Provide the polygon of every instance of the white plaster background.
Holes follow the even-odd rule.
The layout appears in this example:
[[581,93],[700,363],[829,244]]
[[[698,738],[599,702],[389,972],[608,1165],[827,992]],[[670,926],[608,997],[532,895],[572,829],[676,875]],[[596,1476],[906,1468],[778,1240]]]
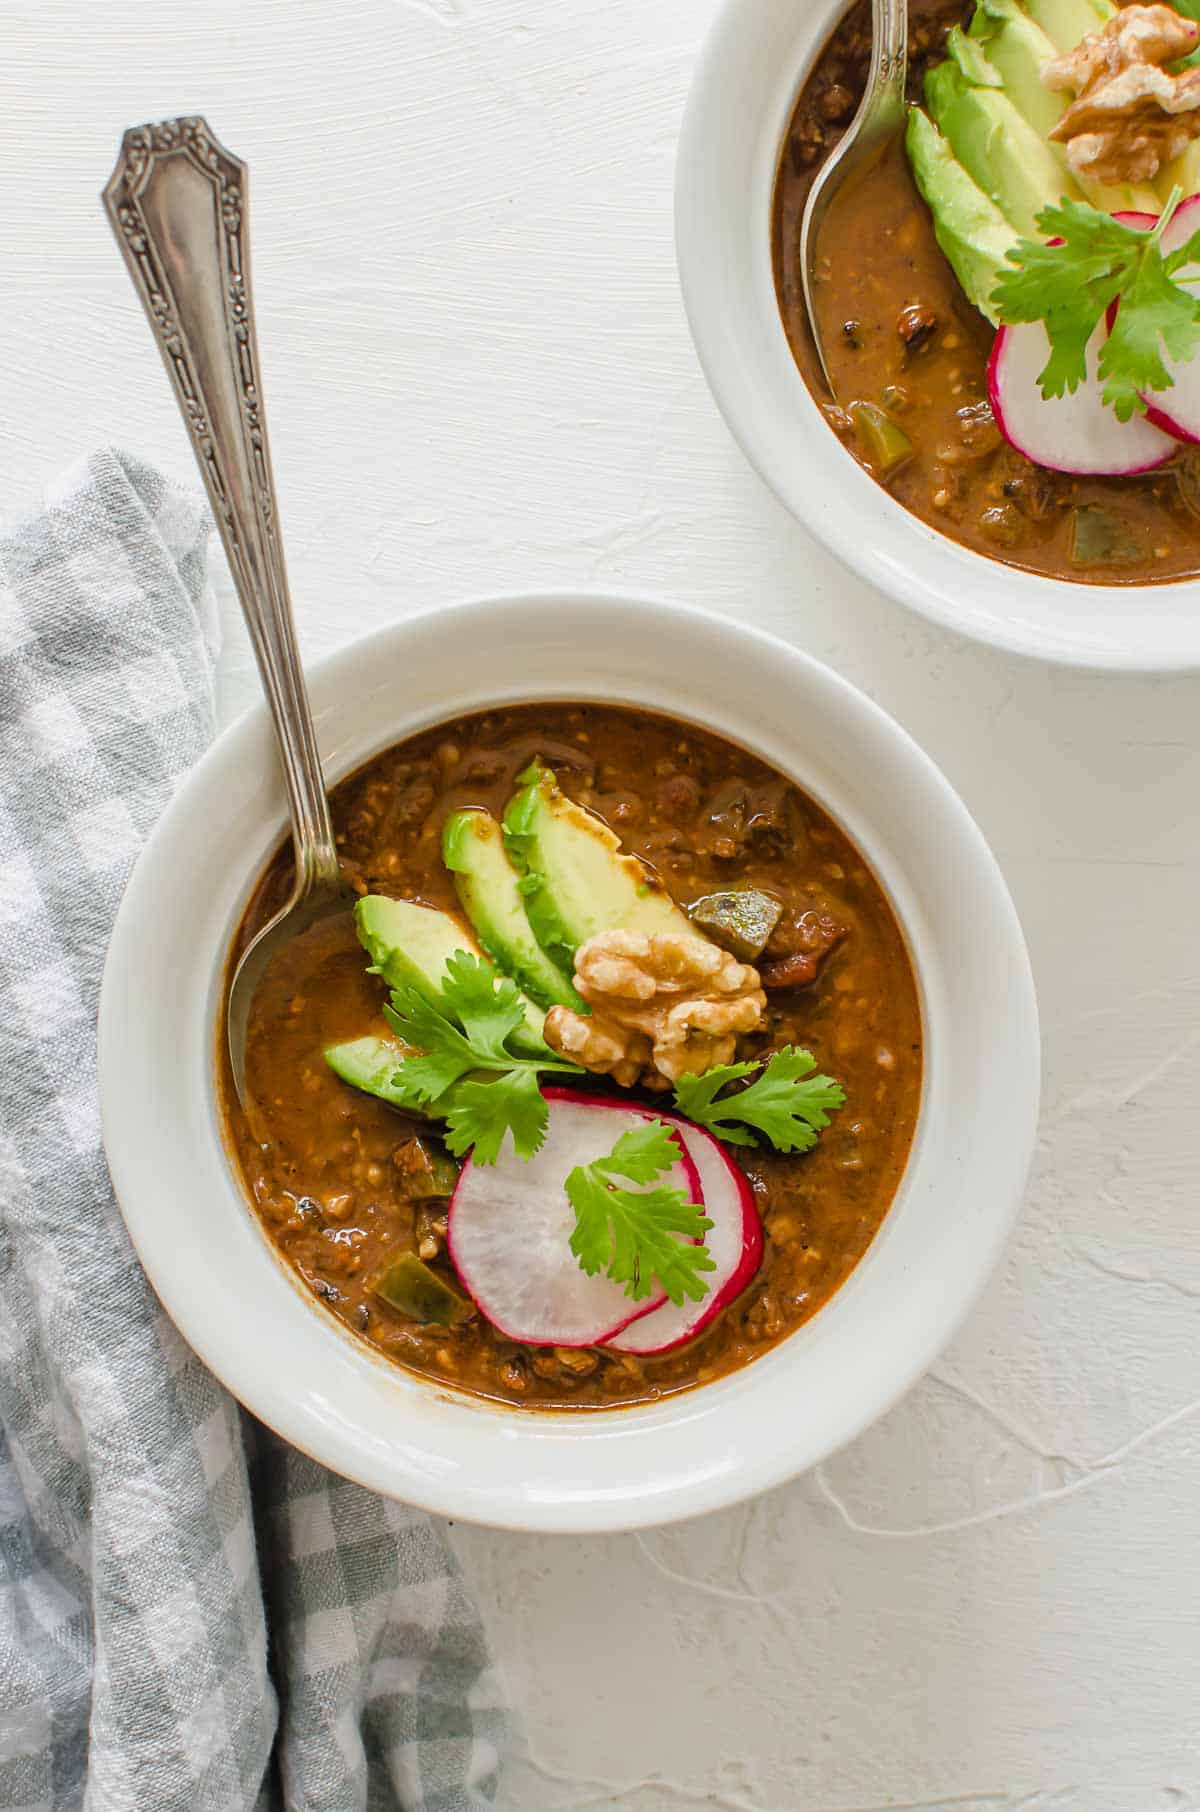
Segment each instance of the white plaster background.
[[[1195,1812],[1200,1806],[1200,1605],[1196,1591],[1200,1448],[1199,1124],[1200,679],[1120,681],[1029,666],[926,628],[845,574],[770,498],[732,445],[697,370],[677,293],[671,235],[673,156],[680,109],[711,6],[702,0],[112,0],[0,0],[4,117],[0,149],[0,503],[4,508],[91,445],[114,438],[183,475],[190,459],[159,364],[96,201],[125,124],[195,109],[253,166],[254,249],[269,410],[303,644],[311,658],[394,616],[453,597],[556,583],[661,591],[772,629],[835,665],[897,715],[942,766],[980,821],[1007,873],[1032,946],[1046,1034],[1045,1116],[1021,1228],[982,1303],[935,1371],[885,1422],[816,1474],[736,1511],[636,1538],[543,1540],[459,1529],[525,1719],[505,1790],[504,1811],[932,1812]],[[222,676],[227,717],[253,698],[256,686],[235,627]]]

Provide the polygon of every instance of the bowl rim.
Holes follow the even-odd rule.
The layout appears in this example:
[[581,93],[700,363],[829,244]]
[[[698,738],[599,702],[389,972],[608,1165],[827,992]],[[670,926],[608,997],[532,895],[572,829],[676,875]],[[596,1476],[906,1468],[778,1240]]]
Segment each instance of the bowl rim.
[[[575,627],[587,613],[605,635],[655,619],[663,636],[706,638],[728,656],[731,646],[825,694],[841,719],[857,720],[859,738],[879,737],[951,827],[960,858],[994,913],[999,948],[988,959],[1004,969],[1008,1047],[1020,1060],[1005,1072],[1012,1085],[1003,1177],[987,1177],[978,1239],[947,1293],[932,1297],[903,1354],[877,1366],[855,1412],[807,1447],[764,1443],[745,1464],[666,1480],[650,1477],[637,1487],[560,1490],[520,1477],[478,1489],[412,1460],[407,1447],[382,1449],[296,1396],[291,1380],[264,1369],[253,1343],[235,1341],[225,1309],[201,1293],[161,1213],[162,1180],[146,1162],[144,1101],[127,1068],[152,1015],[125,984],[139,972],[140,945],[162,902],[173,839],[193,838],[207,795],[271,748],[266,706],[254,705],[218,737],[184,781],[135,864],[110,940],[101,993],[98,1049],[103,1136],[114,1186],[133,1244],[165,1309],[200,1358],[243,1404],[292,1444],[359,1483],[440,1514],[524,1531],[605,1532],[662,1524],[717,1509],[783,1482],[823,1460],[885,1412],[926,1369],[963,1321],[987,1278],[1017,1213],[1034,1143],[1040,1082],[1040,1046],[1031,970],[1015,907],[982,834],[940,770],[881,708],[831,669],[767,632],[667,600],[555,589],[432,608],[358,638],[313,667],[309,676],[318,723],[358,700],[362,684],[423,639],[449,644],[485,619],[493,635],[570,610]],[[547,1460],[559,1432],[570,1430],[569,1443],[655,1440],[665,1427],[686,1444],[688,1426],[742,1418],[780,1354],[796,1353],[837,1304],[844,1319],[915,1175],[926,1123],[923,1109],[912,1156],[889,1217],[859,1265],[828,1305],[779,1347],[723,1380],[642,1408],[605,1412],[521,1412],[469,1400],[403,1372],[359,1342],[293,1285],[287,1293],[303,1315],[304,1364],[335,1363],[330,1343],[307,1333],[322,1327],[348,1351],[358,1384],[384,1376],[390,1405],[405,1397],[414,1418],[465,1410],[474,1425],[461,1437],[476,1460],[528,1447],[532,1463]],[[887,865],[869,837],[864,852],[896,905],[922,994],[929,969],[888,878]],[[275,788],[276,815],[268,814],[261,847],[240,876],[234,920],[282,826],[282,793]],[[206,1127],[241,1218],[267,1253],[273,1253],[233,1176],[219,1127]],[[444,701],[433,710],[406,714],[389,741],[475,706]],[[225,961],[225,938],[218,938],[204,992],[209,1035]],[[331,759],[336,779],[359,763]],[[142,1075],[158,1076],[147,1049]],[[211,1073],[211,1039],[206,1037],[203,1061]],[[541,696],[572,696],[557,685]]]
[[1141,673],[1191,672],[1200,669],[1200,623],[1194,579],[1127,585],[1086,585],[1024,570],[966,549],[919,520],[867,474],[825,422],[788,346],[775,294],[771,241],[775,175],[796,98],[816,55],[846,8],[848,0],[815,0],[809,7],[779,8],[774,0],[721,0],[697,60],[682,120],[677,153],[674,214],[676,259],[684,306],[698,358],[719,410],[749,463],[790,512],[852,571],[889,596],[958,635],[1017,654],[1084,670]]

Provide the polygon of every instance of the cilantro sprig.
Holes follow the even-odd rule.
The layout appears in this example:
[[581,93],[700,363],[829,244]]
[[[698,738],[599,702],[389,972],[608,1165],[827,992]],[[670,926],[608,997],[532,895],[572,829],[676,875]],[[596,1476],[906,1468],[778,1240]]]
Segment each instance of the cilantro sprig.
[[569,1245],[586,1275],[605,1273],[625,1287],[625,1294],[636,1302],[651,1294],[656,1279],[673,1303],[702,1300],[709,1287],[702,1276],[716,1267],[701,1238],[714,1224],[680,1187],[662,1184],[634,1189],[628,1185],[651,1185],[678,1161],[679,1149],[668,1126],[657,1120],[623,1133],[609,1155],[572,1169],[566,1180],[565,1190],[577,1217]]
[[509,1048],[513,1033],[525,1023],[525,1001],[511,979],[500,978],[489,960],[458,950],[448,959],[439,994],[433,999],[409,986],[393,990],[385,1015],[396,1034],[417,1053],[402,1060],[391,1080],[391,1100],[418,1111],[445,1114],[447,1148],[458,1157],[472,1149],[477,1164],[495,1163],[508,1134],[519,1157],[532,1158],[544,1142],[549,1112],[539,1087],[540,1072],[581,1073],[578,1066],[557,1056],[548,1046],[531,1054]]
[[[758,1133],[781,1153],[804,1153],[816,1144],[819,1132],[829,1124],[829,1114],[844,1105],[845,1095],[840,1085],[828,1075],[814,1073],[817,1062],[809,1051],[787,1045],[771,1056],[764,1066],[754,1062],[739,1062],[716,1067],[699,1076],[682,1075],[676,1084],[675,1097],[681,1113],[726,1143],[752,1146]],[[728,1084],[744,1080],[758,1071],[757,1080],[727,1096],[721,1093]]]
[[1182,363],[1200,349],[1200,300],[1175,279],[1183,268],[1200,260],[1200,230],[1172,253],[1164,254],[1161,241],[1182,194],[1176,188],[1151,233],[1131,227],[1083,202],[1065,198],[1036,217],[1039,230],[1058,245],[1023,239],[1007,255],[1014,268],[1001,274],[991,299],[1003,323],[1044,322],[1052,351],[1038,379],[1044,398],[1053,399],[1075,391],[1087,376],[1087,348],[1113,303],[1118,304],[1112,327],[1098,354],[1098,374],[1103,383],[1103,399],[1123,423],[1146,408],[1144,393],[1174,387],[1163,353]]

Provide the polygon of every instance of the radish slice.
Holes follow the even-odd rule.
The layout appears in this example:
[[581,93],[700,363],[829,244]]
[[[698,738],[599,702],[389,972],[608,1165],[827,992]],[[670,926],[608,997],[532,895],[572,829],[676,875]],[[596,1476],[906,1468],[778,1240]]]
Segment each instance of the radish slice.
[[[577,1166],[608,1155],[622,1134],[660,1116],[620,1101],[548,1088],[549,1120],[545,1142],[533,1160],[518,1159],[508,1142],[495,1165],[481,1166],[468,1159],[461,1172],[448,1212],[448,1249],[460,1279],[486,1318],[506,1336],[529,1345],[599,1346],[638,1319],[657,1310],[667,1300],[662,1290],[635,1304],[610,1277],[585,1275],[569,1245],[577,1219],[565,1191],[565,1178]],[[693,1202],[703,1203],[699,1174],[680,1140],[679,1162],[649,1188],[662,1184],[684,1188]]]
[[[1103,388],[1095,374],[1100,346],[1110,330],[1115,310],[1111,308],[1086,349],[1088,375],[1076,391],[1060,398],[1044,399],[1037,380],[1049,357],[1050,345],[1043,323],[1028,323],[999,329],[988,365],[989,398],[996,423],[1011,445],[1038,465],[1076,475],[1128,476],[1154,469],[1170,458],[1174,450],[1169,439],[1143,416],[1122,424],[1103,401]],[[1114,217],[1131,226],[1153,225],[1156,217],[1127,211]],[[1049,246],[1062,244],[1062,239],[1051,239]]]
[[[1200,361],[1194,359],[1181,364],[1164,354],[1164,364],[1175,381],[1170,390],[1143,392],[1148,422],[1181,442],[1200,443]],[[1200,194],[1181,203],[1165,229],[1161,244],[1164,255],[1177,250],[1200,228]],[[1156,216],[1129,212],[1116,215],[1124,224],[1150,231],[1156,223]],[[1200,266],[1191,263],[1176,274],[1182,278],[1200,278]],[[1109,318],[1110,329],[1116,311],[1115,304]]]
[[689,1122],[664,1113],[660,1117],[671,1122],[699,1172],[705,1211],[714,1224],[704,1238],[717,1270],[708,1274],[709,1292],[700,1302],[688,1301],[678,1306],[668,1302],[606,1342],[611,1350],[647,1355],[666,1352],[694,1338],[746,1287],[760,1265],[763,1241],[761,1224],[750,1186],[743,1172],[715,1138]]
[[1127,476],[1153,470],[1172,456],[1176,444],[1170,435],[1140,415],[1123,424],[1102,400],[1102,385],[1095,374],[1099,349],[1108,333],[1102,322],[1087,347],[1088,375],[1075,393],[1051,399],[1043,397],[1037,380],[1051,353],[1044,324],[1033,322],[999,329],[988,366],[989,397],[996,422],[1011,445],[1037,465],[1069,474]]

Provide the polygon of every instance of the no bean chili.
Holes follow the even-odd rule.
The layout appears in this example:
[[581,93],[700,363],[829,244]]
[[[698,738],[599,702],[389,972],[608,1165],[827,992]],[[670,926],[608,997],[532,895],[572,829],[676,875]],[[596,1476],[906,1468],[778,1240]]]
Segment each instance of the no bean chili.
[[[501,811],[518,774],[536,754],[552,765],[565,792],[601,815],[683,905],[720,889],[754,886],[775,894],[785,911],[759,966],[769,997],[767,1022],[751,1049],[803,1044],[844,1086],[848,1102],[812,1153],[799,1158],[738,1149],[765,1227],[764,1263],[750,1288],[692,1344],[658,1359],[526,1347],[500,1336],[478,1313],[456,1329],[422,1326],[399,1315],[372,1291],[372,1280],[397,1255],[416,1250],[449,1281],[454,1277],[445,1252],[445,1202],[414,1196],[412,1139],[430,1129],[337,1080],[321,1057],[325,1045],[386,1029],[381,983],[369,974],[350,919],[328,923],[291,944],[271,970],[254,1004],[247,1049],[248,1108],[244,1112],[223,1079],[228,1136],[254,1210],[280,1257],[331,1314],[388,1358],[427,1377],[511,1404],[601,1408],[644,1401],[710,1380],[747,1363],[804,1324],[845,1280],[879,1228],[902,1175],[917,1111],[921,1081],[921,1036],[915,984],[903,940],[882,890],[855,849],[823,812],[780,774],[717,736],[631,708],[563,705],[517,707],[461,719],[406,740],[337,787],[332,808],[346,872],[359,888],[457,912],[456,896],[440,857],[441,827],[448,814],[468,804]],[[263,880],[239,934],[244,942],[274,909],[290,887],[290,851],[281,851]]]

